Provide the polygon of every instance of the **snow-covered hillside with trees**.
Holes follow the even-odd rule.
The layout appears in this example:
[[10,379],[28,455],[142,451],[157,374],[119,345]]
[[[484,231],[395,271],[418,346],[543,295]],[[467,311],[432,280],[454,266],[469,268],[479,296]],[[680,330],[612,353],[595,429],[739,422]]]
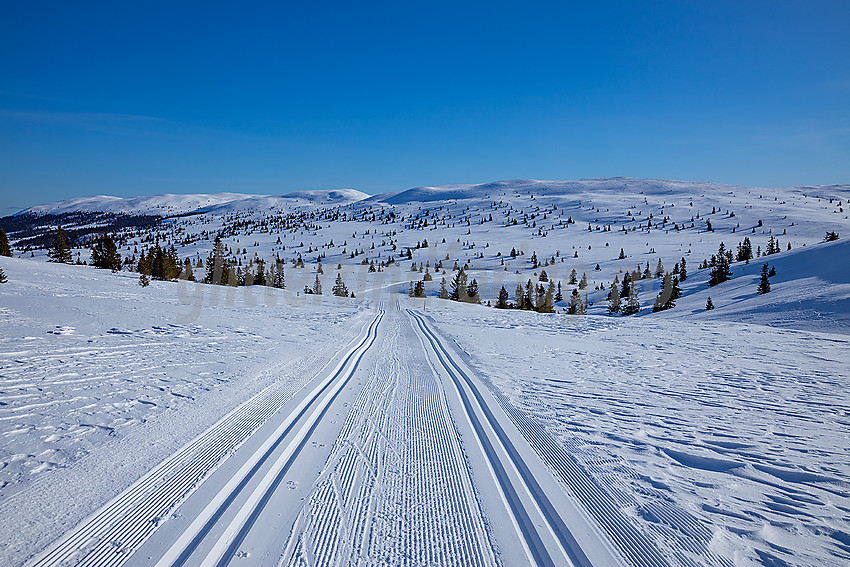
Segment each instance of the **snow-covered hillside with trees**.
[[482,184],[423,187],[372,196],[354,190],[307,191],[275,196],[228,194],[82,198],[31,208],[0,222],[0,317],[0,504],[0,561],[4,564],[200,564],[725,565],[844,565],[850,558],[850,395],[849,185],[764,189],[706,183],[613,178],[570,181],[513,180]]

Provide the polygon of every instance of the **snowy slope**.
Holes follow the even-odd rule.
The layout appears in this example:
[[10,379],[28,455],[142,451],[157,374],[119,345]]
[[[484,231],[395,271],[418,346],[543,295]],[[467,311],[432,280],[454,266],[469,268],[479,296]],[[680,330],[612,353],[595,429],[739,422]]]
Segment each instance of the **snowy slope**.
[[218,193],[214,194],[168,194],[128,198],[124,198],[102,195],[98,196],[65,200],[49,204],[34,206],[23,211],[18,214],[56,214],[79,211],[88,211],[135,214],[169,215],[185,213],[204,207],[208,207],[243,199],[254,196],[238,193]]

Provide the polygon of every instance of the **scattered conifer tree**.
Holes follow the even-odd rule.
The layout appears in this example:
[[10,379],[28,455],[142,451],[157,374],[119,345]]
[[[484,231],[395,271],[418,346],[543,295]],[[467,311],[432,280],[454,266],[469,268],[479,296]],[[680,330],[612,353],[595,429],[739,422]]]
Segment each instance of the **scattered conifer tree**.
[[714,305],[710,297],[711,296],[709,296],[706,303],[705,310],[710,310],[714,309]]
[[4,256],[11,257],[12,253],[11,249],[6,233],[0,227],[0,256]]
[[150,284],[150,280],[148,274],[144,273],[140,274],[139,282],[139,286],[146,287]]
[[72,256],[66,233],[60,226],[55,230],[53,244],[48,253],[51,262],[72,264]]
[[496,308],[505,309],[509,308],[509,295],[507,291],[504,286],[501,286],[496,306]]
[[572,315],[579,314],[581,298],[578,289],[574,288],[569,298],[568,303],[567,313]]
[[622,309],[622,315],[632,315],[637,314],[640,310],[640,305],[637,286],[635,282],[629,282],[629,295],[626,304]]
[[322,295],[322,287],[321,283],[318,272],[315,276],[315,278],[312,289],[312,293],[316,295]]
[[761,270],[761,278],[757,288],[757,294],[765,294],[770,292],[769,272],[769,268],[767,263],[763,263]]
[[438,297],[441,299],[449,299],[449,293],[447,289],[447,282],[444,276],[441,280],[439,293]]
[[480,303],[479,292],[479,287],[476,279],[474,277],[467,287],[467,301],[475,303]]
[[619,313],[621,309],[621,301],[620,297],[619,286],[615,284],[611,286],[608,298],[608,306],[607,310],[609,314]]
[[454,301],[460,301],[465,302],[467,299],[467,276],[464,270],[460,269],[455,275],[451,283],[451,289],[449,294],[449,298]]
[[7,281],[8,281],[4,271],[0,267],[0,283],[7,283]]
[[686,261],[684,257],[681,258],[680,267],[679,278],[680,282],[684,282],[687,278],[687,272]]
[[715,262],[710,273],[709,286],[715,286],[730,279],[731,275],[731,270],[729,264],[729,260],[723,243],[721,243],[717,254],[715,258]]
[[105,269],[109,269],[115,272],[120,271],[122,266],[121,256],[118,252],[114,240],[107,234],[102,234],[95,239],[91,249],[91,262],[96,268]]
[[342,278],[341,274],[338,274],[334,285],[332,291],[334,296],[343,297],[347,297],[349,292]]

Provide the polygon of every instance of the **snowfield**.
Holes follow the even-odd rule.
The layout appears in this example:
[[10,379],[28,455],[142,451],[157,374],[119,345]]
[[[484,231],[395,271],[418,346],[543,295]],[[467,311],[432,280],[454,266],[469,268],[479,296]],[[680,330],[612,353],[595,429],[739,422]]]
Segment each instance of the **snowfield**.
[[[116,229],[119,254],[134,261],[155,243],[172,246],[202,280],[215,237],[220,235],[227,260],[241,276],[281,260],[286,288],[155,281],[142,288],[138,274],[45,262],[47,252],[10,233],[15,258],[0,257],[7,281],[0,288],[0,565],[316,565],[834,566],[850,563],[850,290],[848,186],[762,189],[703,183],[617,178],[558,182],[528,180],[418,188],[370,197],[355,190],[307,191],[278,196],[236,194],[74,199],[27,210],[73,230],[64,214],[82,210],[161,215],[157,225]],[[517,287],[557,284],[564,295],[551,313],[492,308],[503,285],[514,304]],[[633,317],[607,314],[610,283],[635,270],[652,273],[636,282],[641,311]],[[746,236],[757,252],[751,260],[731,263],[731,280],[709,287],[709,268],[699,267],[723,244],[733,251]],[[654,274],[660,261],[667,273],[685,260],[688,272],[674,309],[651,312],[663,279]],[[460,268],[478,285],[481,305],[437,298],[443,277],[449,285]],[[566,315],[572,289],[588,302],[587,315]],[[775,269],[768,294],[755,293],[764,263]],[[337,276],[355,296],[331,296]],[[421,282],[426,297],[408,297],[413,282]],[[73,259],[90,260],[88,248],[75,248]],[[827,230],[840,234],[839,240],[823,243]],[[779,252],[762,255],[775,238]],[[319,282],[324,294],[308,293]]]

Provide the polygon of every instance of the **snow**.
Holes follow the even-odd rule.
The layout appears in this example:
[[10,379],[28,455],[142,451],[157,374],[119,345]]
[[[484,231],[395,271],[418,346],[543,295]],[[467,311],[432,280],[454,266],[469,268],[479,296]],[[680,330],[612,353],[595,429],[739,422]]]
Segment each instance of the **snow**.
[[[164,222],[149,232],[124,231],[121,255],[137,255],[153,241],[176,246],[180,259],[206,260],[219,233],[231,260],[243,267],[279,256],[285,263],[286,289],[221,287],[178,281],[139,286],[137,274],[46,263],[43,249],[0,259],[9,281],[0,287],[0,378],[0,500],[0,564],[19,564],[49,548],[40,565],[55,557],[108,557],[118,547],[128,565],[153,565],[171,549],[193,566],[212,556],[247,564],[299,564],[319,558],[330,563],[519,565],[547,562],[604,565],[844,565],[850,558],[850,462],[849,458],[850,292],[848,185],[766,189],[693,182],[610,178],[569,181],[518,180],[419,188],[371,196],[352,190],[265,196],[235,194],[70,200],[41,209],[60,212],[97,206],[143,214],[196,213]],[[589,315],[541,314],[437,300],[441,278],[451,281],[455,262],[479,283],[483,303],[547,274],[568,297],[570,272],[588,276]],[[641,312],[635,317],[609,316],[606,297],[613,278],[660,261],[668,271],[685,257],[689,271],[675,309],[651,313],[660,278],[640,279]],[[732,251],[745,236],[763,251],[770,236],[779,239],[781,252],[732,264],[732,280],[709,288],[709,270],[697,267],[723,244]],[[776,268],[768,295],[755,293],[763,263]],[[427,299],[407,298],[408,283],[422,279],[428,265]],[[338,274],[357,298],[328,295]],[[304,294],[319,272],[325,294]],[[208,534],[196,542],[190,528],[194,519]],[[826,231],[839,232],[839,241],[823,243]]]

